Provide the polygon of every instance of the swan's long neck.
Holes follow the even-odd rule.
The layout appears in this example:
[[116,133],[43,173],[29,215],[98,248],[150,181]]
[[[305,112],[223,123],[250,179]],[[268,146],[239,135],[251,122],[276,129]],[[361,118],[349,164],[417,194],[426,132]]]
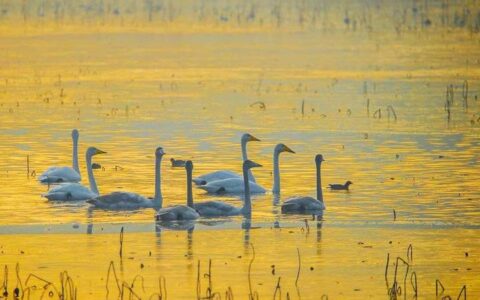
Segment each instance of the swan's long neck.
[[162,208],[163,196],[162,197],[161,186],[161,166],[162,156],[157,156],[155,162],[155,188],[154,205],[158,207],[158,208]]
[[92,155],[91,155],[87,153],[86,158],[87,170],[90,187],[90,190],[96,194],[99,195],[99,193],[96,182],[94,176],[92,168]]
[[323,201],[323,198],[321,184],[321,162],[317,162],[319,163],[316,163],[316,176],[317,194],[317,200]]
[[190,168],[186,168],[187,174],[187,206],[193,208],[193,199],[192,182],[192,169]]
[[[247,140],[243,139],[242,139],[241,143],[242,159],[243,159],[242,163],[247,160],[248,160],[247,149]],[[248,175],[249,181],[256,183],[256,180],[250,168],[248,171]]]
[[251,202],[250,194],[250,190],[248,178],[248,170],[244,165],[243,169],[244,187],[244,202],[242,210],[244,215],[249,216],[251,216],[252,207]]
[[74,137],[76,138],[73,138],[73,149],[72,160],[73,168],[79,175],[80,173],[78,159],[78,138]]
[[280,152],[276,150],[275,149],[273,158],[274,172],[274,180],[273,185],[272,192],[276,194],[280,193],[280,177],[279,162],[279,158]]

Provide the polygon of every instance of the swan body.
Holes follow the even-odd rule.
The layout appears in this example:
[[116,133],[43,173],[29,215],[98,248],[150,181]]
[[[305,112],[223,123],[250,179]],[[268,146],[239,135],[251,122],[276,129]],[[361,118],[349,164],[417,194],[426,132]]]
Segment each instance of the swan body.
[[77,129],[73,129],[72,132],[73,149],[72,162],[73,160],[72,167],[50,167],[39,176],[38,179],[41,183],[46,184],[68,182],[80,182],[81,179],[78,162],[78,145],[79,133]]
[[321,183],[320,166],[322,161],[324,160],[322,155],[318,154],[315,158],[316,165],[317,195],[316,199],[312,197],[306,196],[295,197],[287,199],[282,205],[281,208],[282,213],[296,213],[301,214],[322,213],[326,208],[324,203],[323,198],[321,187]]
[[194,220],[198,219],[200,215],[192,208],[188,206],[182,205],[174,205],[176,206],[171,206],[158,210],[155,217],[157,221],[175,221]]
[[154,206],[153,201],[138,194],[130,192],[112,192],[112,193],[100,196],[97,196],[92,199],[86,201],[91,204],[97,208],[115,210],[130,210],[142,208],[148,208]]
[[312,197],[304,196],[306,197],[294,197],[286,200],[282,205],[281,209],[283,213],[306,213],[318,211],[325,210],[325,206],[323,202],[316,199]]
[[[242,176],[234,172],[225,170],[220,170],[222,171],[217,171],[205,174],[197,177],[192,180],[197,185],[204,185],[208,183],[213,181],[226,179],[233,178],[242,179]],[[248,160],[247,151],[246,147],[248,142],[253,141],[260,141],[259,139],[247,133],[242,135],[241,140],[242,159],[244,161]],[[249,180],[255,183],[256,182],[255,178],[249,169]]]
[[[244,188],[245,194],[244,205],[241,207],[236,207],[227,203],[219,201],[209,201],[197,203],[193,204],[193,195],[190,194],[191,202],[196,211],[203,217],[214,217],[233,216],[243,214],[251,214],[251,202],[249,185],[248,176],[248,170],[254,167],[259,167],[262,166],[249,160],[247,160],[243,163],[243,167],[242,167],[245,180],[241,180],[245,186]],[[193,169],[193,165],[191,161],[188,161],[186,166]]]
[[193,182],[197,185],[201,186],[205,185],[210,182],[227,179],[232,178],[234,178],[241,179],[242,177],[236,173],[231,171],[223,170],[219,170],[221,171],[217,171],[202,175],[193,179]]
[[95,181],[92,169],[92,165],[91,161],[93,156],[96,155],[106,153],[105,152],[93,147],[88,148],[86,153],[87,171],[90,185],[90,189],[78,183],[62,183],[52,188],[46,193],[41,195],[49,200],[58,201],[73,201],[86,200],[95,197],[99,195],[98,189]]
[[81,182],[81,177],[79,173],[73,169],[69,167],[50,167],[39,176],[38,179],[41,183],[46,184],[58,183],[71,182]]
[[155,197],[152,199],[147,198],[138,194],[129,192],[114,192],[87,200],[87,202],[96,208],[112,210],[131,210],[154,207],[161,207],[162,198],[161,189],[161,181],[160,172],[161,160],[164,154],[163,148],[157,147],[155,154]]
[[195,209],[202,217],[210,217],[229,216],[233,216],[242,214],[242,207],[236,207],[227,203],[213,200],[214,201],[209,201],[197,203],[193,204]]
[[41,195],[49,200],[58,201],[73,201],[86,200],[98,196],[98,195],[93,192],[88,188],[78,183],[62,183],[50,189],[47,193]]
[[170,206],[165,208],[161,208],[156,212],[155,217],[156,221],[162,222],[181,221],[197,220],[200,216],[199,213],[194,209],[193,204],[192,179],[192,174],[193,166],[191,161],[187,161],[185,165],[187,176],[187,205],[178,205]]
[[[230,178],[226,179],[220,180],[210,182],[205,185],[199,186],[197,187],[204,190],[211,194],[220,194],[224,193],[229,194],[241,194],[245,192],[244,186],[244,180],[241,178]],[[259,185],[253,182],[249,181],[250,193],[265,193],[266,189]]]

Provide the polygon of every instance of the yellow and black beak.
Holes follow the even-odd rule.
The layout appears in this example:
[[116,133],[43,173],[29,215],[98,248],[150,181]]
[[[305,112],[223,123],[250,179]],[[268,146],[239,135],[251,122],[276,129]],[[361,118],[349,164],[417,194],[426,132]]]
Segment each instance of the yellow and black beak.
[[286,152],[294,153],[295,155],[295,151],[294,151],[287,146],[285,144],[284,147],[283,151]]
[[95,155],[96,153],[96,155],[100,154],[104,154],[108,153],[99,149],[96,149]]
[[261,141],[261,140],[257,138],[252,135],[250,135],[248,140],[251,141]]

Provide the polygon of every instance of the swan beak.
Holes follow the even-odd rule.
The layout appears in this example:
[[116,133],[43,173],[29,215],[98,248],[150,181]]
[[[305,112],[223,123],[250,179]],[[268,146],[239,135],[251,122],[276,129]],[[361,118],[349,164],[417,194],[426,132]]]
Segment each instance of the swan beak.
[[288,147],[286,146],[284,146],[284,150],[285,152],[289,152],[295,154],[295,151],[294,151]]
[[250,134],[249,141],[261,141],[261,140],[251,135]]
[[95,154],[105,154],[108,153],[99,149],[97,149]]
[[255,163],[254,163],[252,167],[263,167],[261,164]]

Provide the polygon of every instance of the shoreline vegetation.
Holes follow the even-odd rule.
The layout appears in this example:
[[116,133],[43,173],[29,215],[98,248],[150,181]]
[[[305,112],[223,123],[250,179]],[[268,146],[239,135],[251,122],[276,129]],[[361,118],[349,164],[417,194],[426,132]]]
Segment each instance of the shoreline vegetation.
[[107,0],[97,1],[91,0],[75,1],[53,0],[31,0],[25,1],[5,0],[0,3],[0,26],[3,35],[15,31],[51,33],[58,32],[89,32],[93,31],[106,32],[163,32],[167,33],[196,32],[223,32],[227,33],[244,32],[280,31],[291,32],[359,32],[373,35],[385,32],[394,32],[397,37],[409,32],[434,34],[463,33],[470,36],[480,33],[480,8],[475,1],[445,1],[403,1],[387,2],[375,0],[344,1],[302,1],[294,0],[280,1],[270,0],[266,1],[258,0],[245,1],[233,0],[218,2],[211,1],[135,0]]

